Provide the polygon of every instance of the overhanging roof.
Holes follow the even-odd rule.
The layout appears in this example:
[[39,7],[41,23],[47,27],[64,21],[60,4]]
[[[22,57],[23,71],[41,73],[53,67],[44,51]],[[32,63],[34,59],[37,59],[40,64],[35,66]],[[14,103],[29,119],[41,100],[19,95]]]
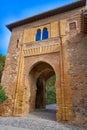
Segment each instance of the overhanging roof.
[[25,24],[27,24],[35,21],[49,17],[54,15],[66,12],[80,7],[86,6],[86,0],[80,0],[76,2],[74,2],[72,3],[61,7],[57,8],[54,9],[40,14],[30,17],[27,18],[13,23],[6,25],[7,29],[8,28],[11,32],[13,28],[24,25]]

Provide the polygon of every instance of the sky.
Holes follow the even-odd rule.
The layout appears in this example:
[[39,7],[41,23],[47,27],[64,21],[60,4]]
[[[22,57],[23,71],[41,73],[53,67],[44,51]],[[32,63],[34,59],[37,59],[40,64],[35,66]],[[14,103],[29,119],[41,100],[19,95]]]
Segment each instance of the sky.
[[5,55],[6,55],[9,43],[11,33],[6,27],[6,25],[22,19],[38,14],[49,10],[58,7],[62,6],[66,4],[72,3],[73,2],[77,0],[0,0],[0,54]]

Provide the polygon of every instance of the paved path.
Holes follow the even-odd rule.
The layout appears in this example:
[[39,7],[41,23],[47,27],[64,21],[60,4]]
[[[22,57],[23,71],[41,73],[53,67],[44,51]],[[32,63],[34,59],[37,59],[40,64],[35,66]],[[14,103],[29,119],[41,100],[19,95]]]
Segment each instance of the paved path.
[[0,130],[32,130],[30,129],[20,128],[8,126],[4,126],[0,125]]
[[32,113],[25,117],[1,117],[0,120],[0,130],[85,130],[87,129],[79,128],[79,127],[67,124],[65,124],[59,123],[55,121],[56,117],[55,119],[55,111],[49,110],[51,111],[45,110],[43,108],[43,110],[32,112]]
[[46,105],[46,109],[51,110],[56,110],[56,104],[49,104],[51,105]]

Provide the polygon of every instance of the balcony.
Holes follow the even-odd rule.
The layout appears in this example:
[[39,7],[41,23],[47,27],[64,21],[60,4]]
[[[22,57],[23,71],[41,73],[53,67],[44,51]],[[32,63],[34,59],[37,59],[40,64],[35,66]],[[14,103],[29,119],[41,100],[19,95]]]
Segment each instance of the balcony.
[[50,39],[46,40],[37,42],[29,43],[30,44],[26,43],[24,46],[24,51],[23,49],[24,53],[24,56],[31,56],[43,54],[55,52],[58,52],[60,49],[60,43],[58,38],[55,39],[51,40],[53,39],[48,40]]

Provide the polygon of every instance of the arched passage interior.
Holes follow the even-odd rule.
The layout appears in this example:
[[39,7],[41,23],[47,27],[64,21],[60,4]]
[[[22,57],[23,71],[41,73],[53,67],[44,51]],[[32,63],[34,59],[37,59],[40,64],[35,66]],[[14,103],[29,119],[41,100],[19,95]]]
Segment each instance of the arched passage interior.
[[29,105],[30,105],[30,109],[32,109],[29,111],[34,111],[36,109],[41,109],[46,107],[46,85],[47,81],[51,76],[56,75],[55,72],[55,71],[51,65],[45,62],[39,62],[35,64],[34,63],[33,67],[32,67],[30,72],[29,75],[31,78],[30,78],[32,82],[31,85],[32,83],[31,88],[31,90],[30,95],[31,93],[30,98],[31,96],[31,101]]

